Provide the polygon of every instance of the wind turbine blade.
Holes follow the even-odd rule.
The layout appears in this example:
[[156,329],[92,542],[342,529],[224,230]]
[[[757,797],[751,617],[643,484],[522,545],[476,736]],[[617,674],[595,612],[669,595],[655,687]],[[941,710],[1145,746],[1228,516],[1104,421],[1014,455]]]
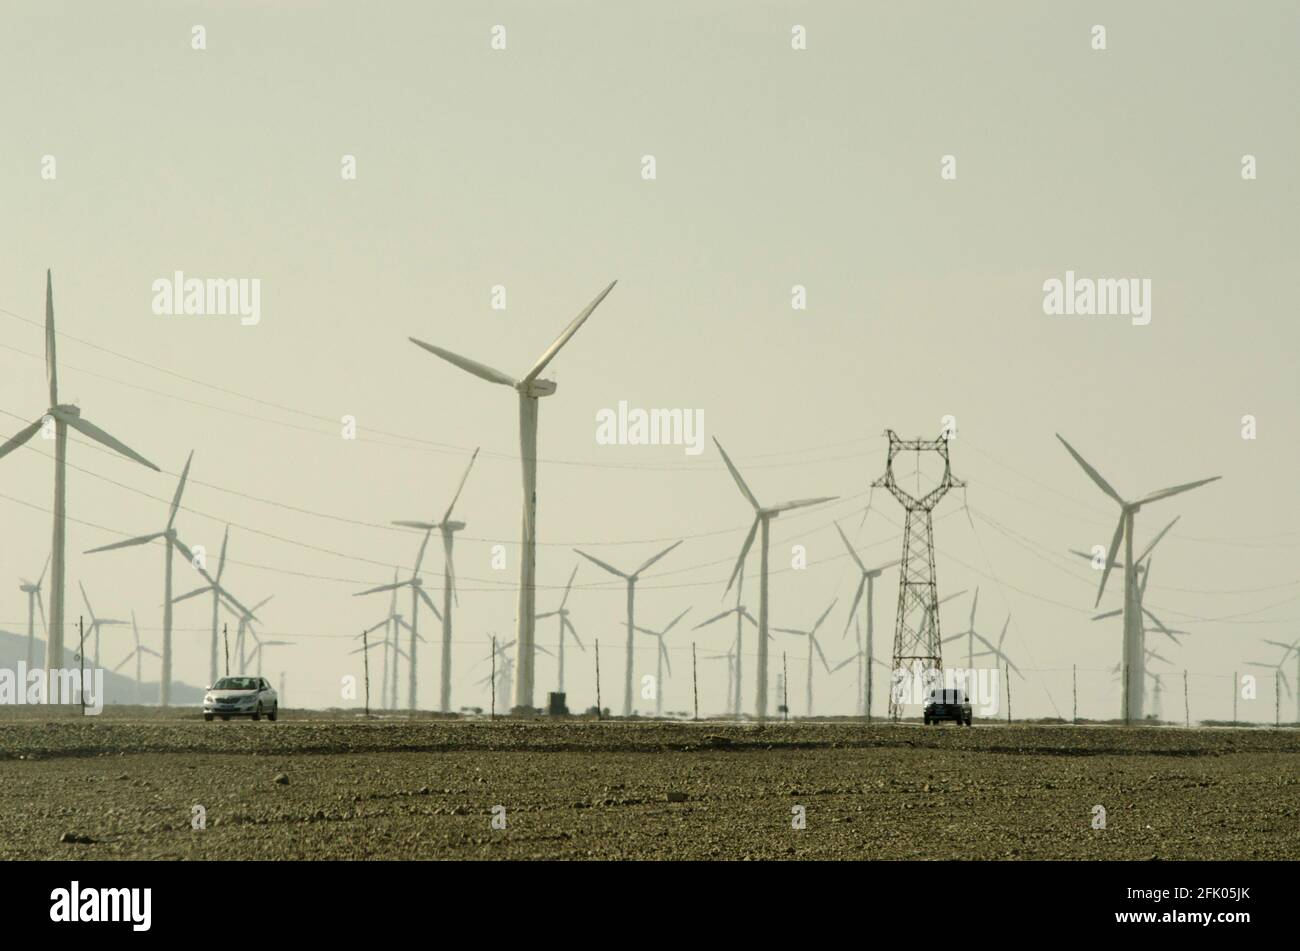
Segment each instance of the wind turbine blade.
[[758,623],[748,611],[747,609],[742,607],[740,610],[741,615],[750,622],[751,626],[756,628],[758,627]]
[[195,589],[172,599],[173,604],[181,602],[205,593],[213,589],[211,585],[207,585]]
[[857,654],[854,654],[838,664],[830,670],[832,674],[845,667],[857,659]]
[[1107,580],[1114,564],[1114,560],[1123,537],[1126,516],[1122,513],[1116,527],[1110,546],[1094,606],[1098,606],[1105,589]]
[[831,672],[829,665],[823,651],[815,637],[812,637],[812,643],[827,673]]
[[361,596],[386,591],[395,590],[410,585],[410,580],[409,580],[379,586],[359,592],[355,592],[353,596]]
[[412,572],[412,577],[418,577],[423,558],[426,552],[431,535],[432,528],[425,531]]
[[660,652],[663,657],[668,674],[671,678],[672,673],[671,668],[671,662],[670,657],[662,637],[659,638],[659,646]]
[[442,619],[442,614],[432,599],[422,587],[417,587],[416,590],[421,598],[434,613],[436,617],[440,620]]
[[846,624],[842,634],[842,639],[846,636],[849,628],[857,618],[856,612],[867,582],[867,574],[864,572],[859,582],[849,611],[846,620]]
[[974,592],[968,627],[972,631],[974,628],[975,616],[978,603],[979,590],[978,586]]
[[550,650],[539,644],[534,644],[534,648],[539,651],[549,656],[554,657],[554,654]]
[[534,615],[536,619],[540,620],[552,616],[559,614],[561,612],[557,611],[553,611],[538,613]]
[[799,636],[808,636],[808,632],[802,630],[785,628],[783,627],[772,627],[771,630],[775,632],[784,633]]
[[745,497],[750,503],[753,508],[757,511],[761,508],[757,500],[726,453],[718,440],[714,436],[714,441],[724,461],[734,480]]
[[683,543],[683,540],[679,540],[652,557],[645,562],[633,573],[633,577],[637,577],[648,568],[656,562],[661,559],[678,546]]
[[1108,482],[1060,435],[1056,434],[1058,439],[1089,476],[1103,491],[1120,505],[1124,506],[1125,502]]
[[633,625],[634,631],[640,632],[652,636],[658,637],[661,632],[650,629],[637,625]]
[[50,406],[58,406],[57,382],[56,339],[54,324],[54,314],[51,270],[47,268],[46,312],[45,319],[45,356]]
[[1164,499],[1212,482],[1222,478],[1217,476],[1156,491],[1140,499],[1137,504],[1141,505]]
[[139,463],[156,471],[161,471],[159,467],[83,417],[77,416],[68,416],[64,420],[68,425],[94,440]]
[[25,443],[42,427],[44,416],[25,427],[3,444],[0,448],[0,459]]
[[150,655],[161,658],[161,654],[157,651],[149,647],[144,645],[140,645],[139,650]]
[[585,653],[585,647],[581,641],[577,632],[573,625],[568,620],[566,615],[562,620],[562,626],[570,633],[581,650]]
[[630,576],[622,572],[608,563],[589,555],[575,547],[574,551],[580,555],[598,566],[611,573],[625,579],[629,579]]
[[1115,609],[1113,610],[1093,615],[1091,620],[1095,621],[1117,616],[1122,615],[1122,609]]
[[571,587],[578,569],[578,565],[576,563],[567,582],[560,606],[560,610],[564,609],[568,599]]
[[111,669],[115,672],[119,670],[123,666],[137,653],[134,649],[115,666]]
[[476,448],[473,453],[459,483],[451,502],[444,515],[442,521],[445,522],[449,521],[456,503],[464,487],[480,448]]
[[687,614],[692,609],[688,607],[672,620],[660,634],[665,635]]
[[47,560],[36,583],[36,587],[39,589],[43,583],[43,580],[48,569],[51,558],[51,556],[47,555]]
[[223,574],[229,534],[229,524],[224,529],[222,544],[219,557],[219,561],[215,580],[219,582]]
[[1135,561],[1139,563],[1143,562],[1158,543],[1173,526],[1178,521],[1181,516],[1176,516],[1155,537],[1145,548]]
[[768,514],[778,514],[790,510],[820,504],[838,499],[840,497],[836,496],[834,497],[823,497],[793,500],[781,503],[765,510]]
[[721,612],[694,626],[691,630],[698,630],[726,617],[736,612],[736,608],[731,608]]
[[426,521],[400,520],[394,520],[389,524],[426,531],[430,531],[438,527],[438,523]]
[[490,382],[513,387],[517,386],[517,381],[508,375],[496,369],[471,359],[425,342],[413,337],[409,337],[410,342],[440,357],[450,363],[480,378]]
[[1001,652],[1009,626],[1010,620],[1010,616],[1008,615],[1000,635],[998,645],[998,651]]
[[741,573],[749,550],[753,542],[761,520],[761,516],[756,516],[747,535],[723,595],[724,597]]
[[815,623],[812,628],[810,634],[815,633],[838,602],[838,598],[835,598]]
[[78,580],[78,585],[82,595],[84,603],[86,604],[87,612],[90,616],[93,626],[95,622],[95,615],[83,583]]
[[538,378],[548,364],[576,332],[611,291],[616,284],[617,280],[610,283],[565,329],[560,335],[541,356],[524,378],[523,382],[530,382]]
[[965,594],[967,589],[962,589],[944,597],[936,602],[937,605],[940,605]]
[[85,554],[95,553],[139,545],[148,543],[160,538],[164,537],[165,533],[160,532],[137,537],[87,550]]
[[851,543],[843,531],[838,522],[834,522],[835,527],[852,559],[861,571],[865,574],[867,570]]

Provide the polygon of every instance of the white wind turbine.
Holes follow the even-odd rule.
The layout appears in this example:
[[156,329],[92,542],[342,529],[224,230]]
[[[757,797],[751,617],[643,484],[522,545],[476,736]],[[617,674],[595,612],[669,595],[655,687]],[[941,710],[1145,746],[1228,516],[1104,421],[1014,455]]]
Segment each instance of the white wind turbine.
[[[1284,652],[1276,667],[1280,674],[1282,665],[1294,653],[1296,661],[1296,669],[1297,687],[1295,696],[1297,708],[1296,715],[1296,722],[1300,724],[1300,638],[1288,645],[1284,642],[1263,638],[1263,642],[1273,646],[1282,648]],[[1290,693],[1290,685],[1288,684],[1287,688]]]
[[834,500],[839,497],[823,497],[790,501],[767,507],[761,506],[715,437],[714,441],[727,467],[740,490],[755,511],[755,519],[743,545],[727,586],[728,591],[742,571],[745,559],[761,526],[760,551],[760,599],[759,604],[756,715],[760,720],[765,719],[767,705],[768,615],[768,573],[769,527],[771,519],[786,511]]
[[[975,653],[974,648],[974,642],[977,637],[985,644],[990,643],[977,633],[975,627],[975,620],[978,602],[979,589],[978,585],[974,591],[967,630],[955,633],[949,637],[943,638],[942,643],[949,643],[965,638],[967,642],[968,651],[967,664],[967,669],[973,669]],[[957,596],[953,595],[948,598]]]
[[411,576],[405,580],[399,581],[358,592],[353,596],[362,596],[385,591],[395,591],[403,587],[411,587],[412,616],[411,622],[405,626],[410,635],[408,651],[405,656],[408,666],[408,709],[413,713],[417,708],[418,691],[417,680],[417,643],[425,640],[418,632],[419,605],[422,600],[441,620],[441,613],[423,587],[423,581],[420,575],[420,569],[433,529],[426,529],[419,548]]
[[249,656],[250,663],[256,658],[256,676],[262,677],[262,666],[263,652],[264,648],[275,646],[288,646],[294,642],[283,640],[263,640],[258,637],[254,631],[250,628],[250,633],[255,643],[255,645]]
[[575,565],[566,585],[558,610],[537,614],[539,620],[555,615],[559,618],[557,644],[558,681],[557,692],[565,693],[565,648],[566,634],[571,635],[578,647],[585,653],[585,648],[569,618],[570,611],[565,607],[578,566]]
[[[866,682],[864,695],[862,679],[863,665],[859,663],[859,691],[858,706],[869,719],[872,688],[872,673],[870,665],[873,656],[874,634],[874,584],[884,571],[901,563],[901,559],[895,559],[870,569],[866,567],[837,521],[835,526],[847,551],[860,572],[860,578],[841,638],[845,638],[850,623],[857,624],[856,611],[865,590],[866,594],[865,610],[866,620]],[[859,651],[863,648],[859,641]],[[860,633],[854,636],[860,638]]]
[[667,665],[668,675],[671,676],[671,664],[665,642],[665,637],[673,628],[691,609],[687,608],[678,615],[662,630],[655,630],[637,626],[636,631],[655,637],[657,641],[657,662],[655,686],[655,715],[659,717],[662,713],[662,705],[664,686],[664,665]]
[[135,659],[135,703],[139,705],[141,697],[142,665],[142,657],[146,653],[159,658],[158,652],[141,643],[135,612],[132,611],[131,623],[134,637],[134,644],[133,648],[114,669],[115,672],[133,658]]
[[227,610],[234,614],[238,620],[238,624],[236,636],[236,650],[238,658],[238,673],[243,676],[246,672],[246,636],[257,638],[252,623],[257,620],[255,613],[273,599],[274,595],[270,595],[259,602],[250,609],[241,608],[237,609],[226,603]]
[[632,715],[633,673],[633,641],[635,626],[634,613],[635,585],[640,575],[651,566],[681,544],[683,540],[679,540],[650,558],[632,573],[625,573],[605,562],[574,548],[578,554],[605,570],[625,580],[626,584],[626,649],[625,682],[623,716],[628,717]]
[[[1121,514],[1109,548],[1095,604],[1099,605],[1111,569],[1115,562],[1121,541],[1125,543],[1123,620],[1124,634],[1122,662],[1124,666],[1126,687],[1122,705],[1122,717],[1127,722],[1142,718],[1144,683],[1140,674],[1144,667],[1142,622],[1139,604],[1136,565],[1143,557],[1134,558],[1134,518],[1140,507],[1218,480],[1218,476],[1200,480],[1156,491],[1131,502],[1124,500],[1108,482],[1065,440],[1057,433],[1058,439],[1096,485],[1120,506]],[[1136,672],[1139,676],[1130,676],[1130,672]]]
[[39,609],[42,627],[48,637],[49,630],[43,605],[42,588],[44,577],[50,563],[48,558],[37,581],[33,583],[24,578],[20,578],[20,590],[27,595],[28,601],[27,651],[26,656],[27,668],[32,668],[35,662],[35,612]]
[[[395,708],[397,703],[397,656],[406,656],[404,652],[394,650],[404,620],[397,610],[397,595],[398,569],[394,568],[394,586],[391,591],[391,599],[388,614],[385,618],[365,631],[367,635],[382,627],[385,631],[382,640],[374,643],[382,644],[383,654],[380,698],[381,706],[390,709]],[[390,670],[391,674],[391,696],[390,693]],[[355,635],[359,639],[363,635]]]
[[442,624],[440,687],[440,710],[444,713],[451,712],[451,659],[453,594],[458,605],[458,597],[455,593],[455,579],[453,555],[454,533],[466,527],[466,523],[450,519],[479,451],[476,447],[449,506],[440,522],[408,521],[396,521],[392,524],[426,531],[439,530],[442,536],[444,551],[444,566],[443,605],[440,617]]
[[523,490],[523,507],[521,527],[520,583],[518,596],[517,633],[520,659],[515,684],[515,707],[529,709],[533,707],[534,676],[536,479],[539,398],[553,394],[557,388],[554,381],[540,379],[540,374],[614,287],[616,280],[607,286],[569,325],[541,356],[520,381],[497,369],[412,337],[411,342],[462,369],[489,382],[512,387],[517,391],[519,400],[519,424]]
[[734,614],[736,618],[736,633],[732,650],[726,656],[734,660],[734,672],[729,666],[729,680],[728,697],[733,715],[739,716],[741,711],[741,687],[743,644],[743,624],[746,620],[757,630],[757,622],[742,603],[743,573],[737,580],[736,588],[737,594],[735,607],[723,611],[696,625],[692,630],[698,630]]
[[101,629],[107,627],[124,626],[128,623],[124,620],[108,618],[98,618],[94,612],[83,584],[78,582],[81,593],[91,622],[89,626],[90,632],[93,636],[93,667],[98,668],[100,664],[100,637]]
[[205,569],[197,564],[194,554],[178,537],[174,524],[192,460],[193,455],[191,451],[181,475],[170,506],[166,527],[163,531],[135,537],[89,550],[87,554],[146,544],[158,539],[164,539],[164,581],[162,670],[160,692],[162,707],[169,706],[172,665],[173,577],[173,549],[181,554],[199,573],[211,585],[212,579]]
[[220,639],[219,612],[223,599],[227,604],[228,609],[232,609],[237,616],[241,616],[248,611],[221,583],[224,571],[229,533],[228,525],[223,535],[216,575],[208,583],[175,598],[173,603],[178,603],[208,592],[212,592],[212,598],[209,683],[215,683],[219,676],[219,645]]
[[[51,600],[45,666],[49,669],[63,668],[65,573],[67,440],[69,427],[113,450],[155,471],[160,471],[157,466],[81,416],[79,406],[58,403],[56,354],[51,271],[47,271],[45,338],[46,366],[50,405],[45,414],[0,446],[0,459],[27,442],[50,421],[53,425],[53,437],[55,441],[55,468],[51,588]],[[50,700],[57,700],[58,685],[52,683]]]
[[[724,660],[727,662],[727,689],[728,707],[732,702],[734,692],[733,688],[735,673],[735,659],[736,653],[734,645],[725,655],[712,655],[699,658],[705,662],[712,662]],[[730,711],[734,714],[734,710]]]
[[1019,669],[1003,650],[1003,645],[1007,636],[1010,620],[1010,615],[1008,615],[996,646],[977,632],[973,632],[974,637],[986,645],[986,649],[975,653],[973,657],[992,656],[1000,660],[1012,671],[1023,680],[1024,676]]
[[[856,651],[829,671],[832,675],[855,661],[857,666],[857,697],[856,714],[870,719],[872,704],[872,663],[878,665],[888,673],[891,668],[888,664],[873,655],[871,643],[868,639],[864,650],[860,621],[853,618]],[[865,691],[864,688],[864,672],[865,674]]]
[[825,610],[810,629],[774,628],[778,632],[808,638],[808,653],[806,667],[806,717],[813,717],[813,689],[814,649],[827,673],[831,673],[831,669],[821,648],[816,639],[816,633],[837,602],[837,597]]

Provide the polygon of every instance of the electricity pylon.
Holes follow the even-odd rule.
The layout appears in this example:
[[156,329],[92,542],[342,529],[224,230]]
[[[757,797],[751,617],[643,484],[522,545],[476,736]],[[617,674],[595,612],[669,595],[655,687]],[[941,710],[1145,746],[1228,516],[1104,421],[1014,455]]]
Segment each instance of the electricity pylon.
[[[934,554],[932,511],[950,488],[963,487],[965,483],[951,475],[947,438],[902,440],[891,430],[887,430],[889,444],[885,474],[874,482],[874,486],[887,488],[905,509],[906,515],[893,655],[894,677],[902,667],[942,670],[941,642]],[[919,466],[920,452],[935,452],[941,457],[944,467],[942,477],[934,488],[918,498],[903,490],[896,482],[893,467],[895,456],[904,452],[916,452]],[[896,720],[901,715],[903,705],[900,685],[896,682],[890,692],[889,716]]]

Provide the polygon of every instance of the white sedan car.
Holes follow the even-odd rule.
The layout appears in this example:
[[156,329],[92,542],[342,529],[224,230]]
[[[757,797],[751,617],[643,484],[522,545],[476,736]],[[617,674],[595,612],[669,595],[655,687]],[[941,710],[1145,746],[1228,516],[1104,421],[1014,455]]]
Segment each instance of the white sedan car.
[[232,717],[246,716],[259,721],[264,714],[271,721],[276,721],[278,713],[278,697],[275,691],[263,677],[224,677],[206,690],[203,703],[204,719],[211,722],[215,716],[227,721]]

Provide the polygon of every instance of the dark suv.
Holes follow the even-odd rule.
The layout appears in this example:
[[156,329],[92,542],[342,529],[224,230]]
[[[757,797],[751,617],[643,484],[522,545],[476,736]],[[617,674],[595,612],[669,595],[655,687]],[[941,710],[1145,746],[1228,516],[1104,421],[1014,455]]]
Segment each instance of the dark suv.
[[945,720],[953,720],[959,725],[964,724],[970,727],[972,719],[971,705],[961,689],[937,689],[931,691],[924,708],[924,724],[928,725]]

